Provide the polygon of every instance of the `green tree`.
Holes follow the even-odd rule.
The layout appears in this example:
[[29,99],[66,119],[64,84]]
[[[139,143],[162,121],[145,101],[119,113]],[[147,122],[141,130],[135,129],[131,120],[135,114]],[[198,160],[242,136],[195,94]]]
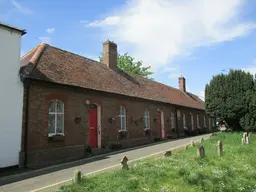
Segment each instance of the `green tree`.
[[[129,53],[126,53],[123,55],[118,54],[117,59],[117,64],[118,68],[124,71],[139,75],[144,77],[149,78],[149,76],[153,74],[154,73],[149,71],[151,67],[150,66],[146,67],[143,67],[142,64],[143,64],[142,61],[134,61],[136,60],[132,57],[127,54]],[[99,57],[100,61],[101,63],[103,59],[103,57],[102,56]]]
[[240,129],[242,128],[247,129],[251,129],[256,126],[255,112],[256,108],[255,99],[256,95],[255,86],[255,80],[252,75],[243,71],[239,70],[230,70],[229,74],[220,74],[213,77],[209,84],[206,85],[205,90],[205,99],[206,111],[209,116],[218,117],[225,120],[228,124],[230,126],[235,129]]

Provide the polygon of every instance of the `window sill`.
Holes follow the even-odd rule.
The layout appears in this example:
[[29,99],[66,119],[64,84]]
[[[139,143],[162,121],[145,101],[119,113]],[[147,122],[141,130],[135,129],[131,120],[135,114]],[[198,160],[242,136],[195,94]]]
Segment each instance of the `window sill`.
[[65,135],[52,135],[50,136],[49,134],[48,139],[48,140],[53,141],[64,141],[65,139]]
[[119,134],[121,132],[127,132],[127,130],[118,130]]

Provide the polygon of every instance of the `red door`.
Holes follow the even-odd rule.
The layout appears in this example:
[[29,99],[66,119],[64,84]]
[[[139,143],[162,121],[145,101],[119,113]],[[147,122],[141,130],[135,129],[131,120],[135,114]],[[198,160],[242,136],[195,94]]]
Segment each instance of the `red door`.
[[161,112],[158,112],[158,124],[160,133],[160,137],[161,139],[163,135],[162,131],[162,127],[161,116]]
[[89,130],[89,132],[90,146],[96,148],[98,144],[97,143],[98,139],[97,128],[97,106],[92,105],[90,108],[89,115],[89,127],[90,125]]

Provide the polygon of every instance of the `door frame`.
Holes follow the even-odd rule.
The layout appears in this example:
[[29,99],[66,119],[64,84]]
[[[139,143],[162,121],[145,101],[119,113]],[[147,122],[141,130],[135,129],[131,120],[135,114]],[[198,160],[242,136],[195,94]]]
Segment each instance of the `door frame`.
[[96,103],[91,103],[97,106],[97,148],[101,148],[101,131],[102,133],[101,126],[101,107],[102,109],[101,105],[100,105]]
[[159,109],[158,112],[160,113],[160,117],[161,129],[161,133],[162,139],[165,138],[165,129],[164,118],[164,114],[163,110]]

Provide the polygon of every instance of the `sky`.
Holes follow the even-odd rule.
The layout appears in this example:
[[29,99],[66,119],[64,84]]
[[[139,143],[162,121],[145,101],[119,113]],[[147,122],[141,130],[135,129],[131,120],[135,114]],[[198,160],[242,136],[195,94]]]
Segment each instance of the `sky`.
[[108,39],[115,42],[118,46],[118,52],[122,54],[127,53],[136,59],[143,61],[143,66],[151,66],[151,71],[154,72],[153,78],[157,81],[178,88],[178,76],[186,77],[186,89],[204,99],[204,89],[206,84],[210,82],[213,76],[222,73],[226,73],[230,69],[241,69],[254,74],[256,73],[256,0],[250,0],[75,0],[71,1],[65,0],[0,0],[0,21],[17,27],[26,29],[27,34],[22,37],[21,56],[41,42],[45,42],[53,46],[96,60],[102,54],[102,43]]

